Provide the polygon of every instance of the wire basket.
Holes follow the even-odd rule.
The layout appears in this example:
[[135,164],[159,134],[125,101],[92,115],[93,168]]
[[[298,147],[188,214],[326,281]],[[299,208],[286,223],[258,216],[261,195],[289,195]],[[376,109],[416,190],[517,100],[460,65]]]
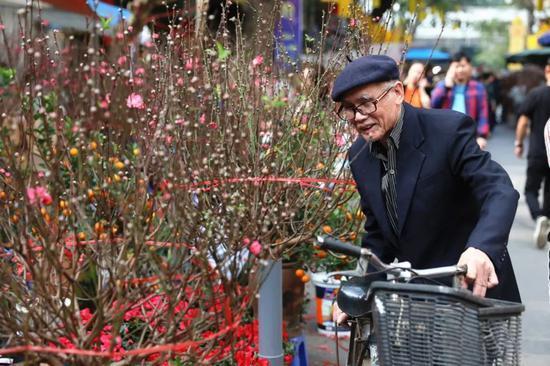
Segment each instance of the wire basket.
[[524,305],[498,300],[478,298],[466,291],[443,286],[410,284],[396,284],[384,282],[375,282],[371,288],[371,297],[379,360],[381,366],[425,366],[459,366],[507,366],[520,365],[521,314],[524,309]]

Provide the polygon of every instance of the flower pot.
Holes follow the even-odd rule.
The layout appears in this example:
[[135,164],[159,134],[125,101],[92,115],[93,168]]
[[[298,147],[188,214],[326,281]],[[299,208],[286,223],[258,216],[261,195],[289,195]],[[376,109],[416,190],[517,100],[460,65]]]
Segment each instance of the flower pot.
[[305,299],[304,290],[304,284],[300,278],[296,276],[296,269],[299,268],[296,262],[283,262],[283,293],[283,320],[286,324],[289,335],[300,334]]
[[339,325],[337,328],[332,318],[333,304],[336,298],[341,282],[333,277],[329,277],[325,271],[311,274],[312,281],[315,287],[316,317],[317,328],[318,332],[325,335],[334,336],[336,335],[336,329],[338,333],[338,337],[350,337],[350,328],[346,325]]

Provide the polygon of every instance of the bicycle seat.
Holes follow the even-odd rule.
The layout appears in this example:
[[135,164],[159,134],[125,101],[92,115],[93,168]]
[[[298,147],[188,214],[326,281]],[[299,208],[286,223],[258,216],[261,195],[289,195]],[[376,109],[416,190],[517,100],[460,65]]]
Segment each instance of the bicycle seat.
[[353,277],[346,281],[343,281],[337,296],[337,303],[341,310],[352,317],[359,317],[363,316],[369,312],[370,308],[368,305],[368,300],[371,284],[376,281],[381,279],[377,276],[367,276],[363,277]]

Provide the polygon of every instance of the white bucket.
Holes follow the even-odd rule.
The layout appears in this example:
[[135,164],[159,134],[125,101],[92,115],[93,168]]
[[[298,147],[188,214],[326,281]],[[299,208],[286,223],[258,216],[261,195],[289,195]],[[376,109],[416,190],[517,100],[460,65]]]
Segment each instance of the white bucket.
[[[333,277],[329,277],[326,272],[311,273],[312,282],[315,287],[316,320],[318,332],[324,335],[335,336],[336,329],[335,324],[332,318],[333,307],[333,303],[337,295],[341,282]],[[339,325],[337,329],[339,337],[350,337],[350,328],[346,325]]]

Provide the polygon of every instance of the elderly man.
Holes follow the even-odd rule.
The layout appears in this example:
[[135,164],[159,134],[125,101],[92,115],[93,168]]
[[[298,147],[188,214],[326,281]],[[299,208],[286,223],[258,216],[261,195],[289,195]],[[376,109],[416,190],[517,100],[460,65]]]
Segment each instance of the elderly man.
[[397,259],[411,262],[413,267],[418,269],[465,263],[468,267],[466,281],[472,286],[474,294],[520,302],[520,297],[511,262],[506,247],[519,196],[503,168],[491,159],[490,154],[481,150],[476,142],[476,124],[468,115],[449,110],[417,109],[403,102],[404,92],[396,63],[388,56],[376,55],[362,57],[348,64],[335,81],[332,92],[332,99],[337,102],[337,114],[353,126],[360,135],[349,151],[350,166],[361,198],[362,209],[366,216],[365,233],[362,243],[387,263]]

